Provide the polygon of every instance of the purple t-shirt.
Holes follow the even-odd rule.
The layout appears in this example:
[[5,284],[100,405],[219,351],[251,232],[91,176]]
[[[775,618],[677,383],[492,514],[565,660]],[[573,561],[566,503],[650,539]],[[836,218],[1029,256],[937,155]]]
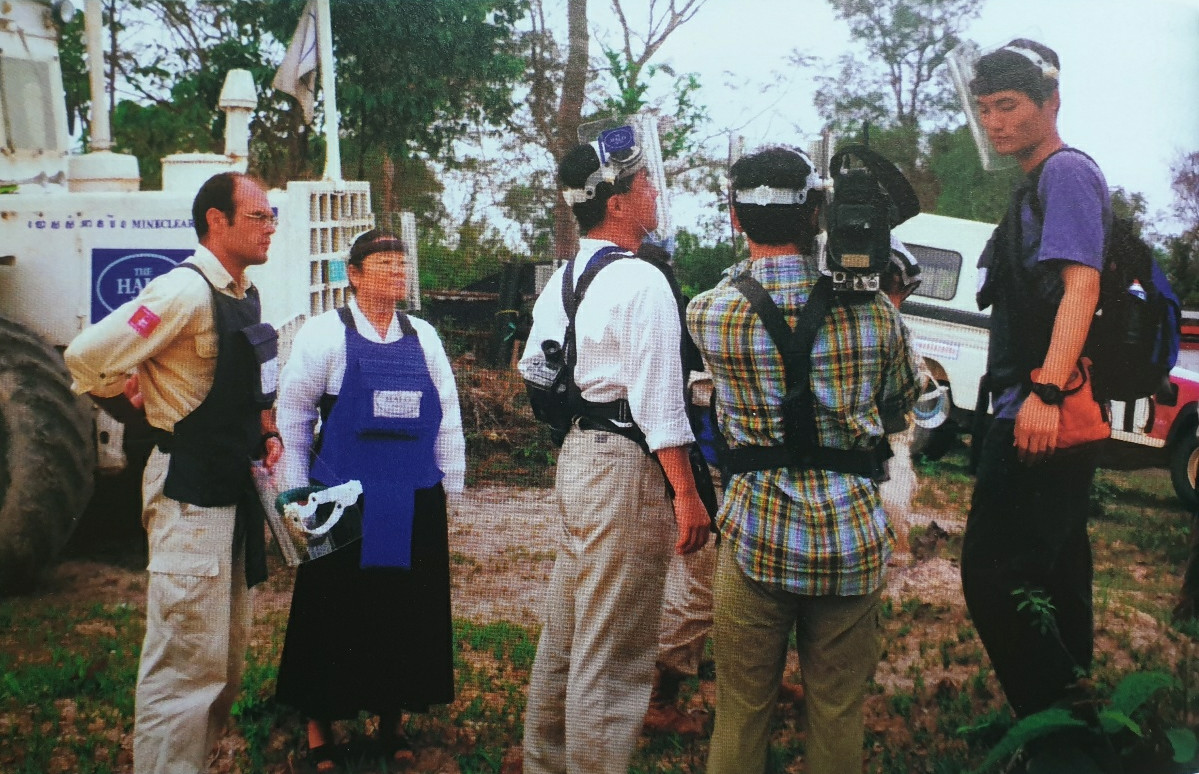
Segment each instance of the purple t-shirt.
[[[1054,154],[1045,163],[1036,188],[1044,218],[1039,218],[1030,207],[1027,197],[1021,208],[1022,256],[1027,263],[1047,261],[1069,261],[1102,270],[1104,242],[1111,222],[1110,197],[1104,176],[1095,163],[1081,153],[1063,150]],[[1021,387],[1017,385],[1007,389],[995,399],[995,416],[1002,419],[1014,419],[1023,401]]]

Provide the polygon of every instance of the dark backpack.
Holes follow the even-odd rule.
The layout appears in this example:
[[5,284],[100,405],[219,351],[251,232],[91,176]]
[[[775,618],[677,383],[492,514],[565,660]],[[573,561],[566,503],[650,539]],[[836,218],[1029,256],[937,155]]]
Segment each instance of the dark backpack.
[[1174,406],[1178,391],[1170,384],[1169,373],[1178,360],[1181,330],[1181,304],[1164,273],[1153,258],[1152,248],[1136,233],[1133,222],[1129,218],[1115,217],[1106,242],[1099,303],[1084,352],[1093,362],[1093,389],[1097,399],[1129,402],[1155,395],[1158,403]]
[[[575,316],[587,290],[598,273],[612,263],[628,257],[620,247],[606,246],[597,251],[589,260],[576,285],[572,285],[574,258],[569,261],[562,276],[561,295],[568,322],[561,344],[552,340],[542,342],[543,361],[533,365],[525,379],[526,389],[535,418],[550,425],[552,442],[561,447],[575,417],[582,416],[612,432],[633,440],[647,454],[658,460],[650,451],[643,432],[634,423],[627,398],[600,404],[584,399],[574,379],[574,370],[577,360]],[[712,520],[717,512],[717,501],[713,482],[698,443],[688,445],[688,457],[697,492]],[[649,259],[650,263],[663,273],[680,307],[682,338],[682,356],[686,365],[689,345],[698,360],[698,351],[687,334],[680,291],[669,265],[659,260]],[[674,491],[668,478],[666,484],[669,496],[673,501]]]
[[[1083,353],[1092,360],[1093,393],[1097,400],[1133,402],[1151,396],[1164,405],[1175,405],[1178,391],[1170,384],[1169,373],[1177,362],[1181,335],[1181,305],[1166,276],[1153,257],[1153,250],[1138,233],[1131,218],[1114,216],[1105,244],[1099,300]],[[1030,206],[1038,218],[1044,216],[1036,190],[1042,163],[1031,180]],[[1059,152],[1068,151],[1087,155],[1073,148],[1062,148]]]

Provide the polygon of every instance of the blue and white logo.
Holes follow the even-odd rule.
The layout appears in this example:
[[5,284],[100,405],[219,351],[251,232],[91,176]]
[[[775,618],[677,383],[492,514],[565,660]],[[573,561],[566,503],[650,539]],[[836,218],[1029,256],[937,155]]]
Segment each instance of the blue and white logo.
[[626,153],[636,147],[636,137],[632,126],[624,126],[602,132],[599,137],[599,146],[605,157],[601,159],[601,163],[607,163],[607,157],[612,157],[618,160],[622,160],[630,154]]
[[122,304],[136,297],[152,279],[170,270],[195,252],[190,249],[147,250],[132,248],[95,248],[92,252],[92,275],[91,322],[96,323]]

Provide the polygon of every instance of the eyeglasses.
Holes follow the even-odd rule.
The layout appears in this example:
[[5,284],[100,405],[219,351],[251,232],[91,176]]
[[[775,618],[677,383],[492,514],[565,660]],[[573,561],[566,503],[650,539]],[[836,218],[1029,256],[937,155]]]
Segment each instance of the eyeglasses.
[[263,225],[269,224],[274,226],[278,226],[279,220],[277,216],[270,212],[259,211],[247,212],[240,213],[245,217]]
[[401,256],[397,257],[389,256],[368,256],[368,258],[363,260],[360,266],[364,270],[369,268],[392,272],[407,268],[406,258]]

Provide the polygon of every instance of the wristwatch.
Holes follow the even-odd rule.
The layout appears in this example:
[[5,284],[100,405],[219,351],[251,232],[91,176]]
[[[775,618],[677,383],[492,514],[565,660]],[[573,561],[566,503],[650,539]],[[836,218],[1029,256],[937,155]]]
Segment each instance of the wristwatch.
[[1062,389],[1053,384],[1032,382],[1031,387],[1031,392],[1036,395],[1044,403],[1048,405],[1060,405],[1063,401],[1065,396]]

